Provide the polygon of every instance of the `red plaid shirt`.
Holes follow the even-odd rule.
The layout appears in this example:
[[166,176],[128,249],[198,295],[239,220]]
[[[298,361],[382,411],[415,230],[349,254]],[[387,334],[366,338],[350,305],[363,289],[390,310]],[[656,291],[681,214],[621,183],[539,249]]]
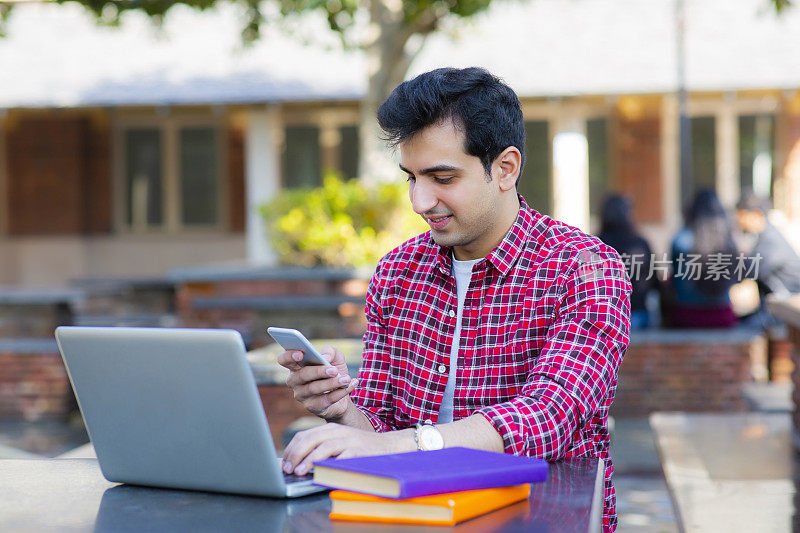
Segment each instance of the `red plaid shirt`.
[[[628,346],[630,318],[628,277],[617,253],[598,239],[534,211],[520,198],[522,206],[511,229],[494,251],[475,265],[464,304],[454,399],[454,421],[478,413],[487,419],[503,438],[506,452],[552,459],[571,456],[596,456],[609,460],[608,412],[615,394],[618,368]],[[448,377],[451,347],[456,321],[457,297],[450,250],[436,245],[428,232],[399,246],[380,261],[370,283],[366,301],[367,328],[359,385],[351,397],[379,432],[407,428],[423,420],[436,421]],[[607,461],[604,522],[607,530],[615,527],[614,490],[611,481],[612,467]]]

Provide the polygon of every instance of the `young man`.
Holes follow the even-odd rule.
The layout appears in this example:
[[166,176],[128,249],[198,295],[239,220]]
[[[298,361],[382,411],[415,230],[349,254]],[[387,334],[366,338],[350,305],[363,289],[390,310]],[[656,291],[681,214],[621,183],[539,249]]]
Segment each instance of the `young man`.
[[[284,452],[284,471],[306,474],[315,461],[332,456],[347,457],[461,446],[554,459],[570,456],[597,456],[609,460],[608,410],[614,398],[618,367],[628,346],[630,284],[618,255],[599,240],[535,212],[515,190],[524,161],[524,126],[520,103],[514,91],[482,68],[447,69],[432,70],[398,86],[377,112],[379,123],[401,154],[400,168],[407,174],[412,208],[429,223],[431,230],[403,244],[382,258],[370,283],[366,303],[367,328],[362,366],[357,381],[350,380],[341,352],[325,347],[336,369],[298,366],[300,352],[285,352],[278,360],[291,371],[287,382],[300,402],[330,423],[298,434]],[[607,529],[615,528],[614,494],[608,462],[604,522]]]

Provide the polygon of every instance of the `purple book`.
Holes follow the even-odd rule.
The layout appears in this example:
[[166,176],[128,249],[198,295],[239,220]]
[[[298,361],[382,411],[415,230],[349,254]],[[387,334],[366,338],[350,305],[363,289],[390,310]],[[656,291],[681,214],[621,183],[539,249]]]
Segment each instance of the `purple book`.
[[457,447],[431,451],[419,451],[397,454],[341,459],[328,459],[315,463],[314,476],[315,484],[338,489],[400,499],[468,490],[502,487],[546,480],[549,466],[548,462],[542,459]]

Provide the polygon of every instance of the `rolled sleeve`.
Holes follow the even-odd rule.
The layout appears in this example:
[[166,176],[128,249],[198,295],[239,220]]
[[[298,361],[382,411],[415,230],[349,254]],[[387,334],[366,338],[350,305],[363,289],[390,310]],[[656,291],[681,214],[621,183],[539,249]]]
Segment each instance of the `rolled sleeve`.
[[631,287],[623,265],[615,253],[606,251],[602,255],[603,261],[589,268],[578,262],[564,284],[563,295],[538,357],[521,393],[509,401],[482,408],[476,411],[485,417],[502,436],[506,453],[541,457],[551,460],[563,457],[570,447],[575,433],[589,421],[604,401],[608,401],[609,389],[615,385],[617,372],[629,342],[630,316],[629,298]]

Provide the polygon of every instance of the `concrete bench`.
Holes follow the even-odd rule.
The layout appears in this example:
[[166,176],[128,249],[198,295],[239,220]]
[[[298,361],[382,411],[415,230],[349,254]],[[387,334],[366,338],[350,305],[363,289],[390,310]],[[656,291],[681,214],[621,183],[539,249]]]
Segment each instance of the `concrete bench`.
[[289,267],[279,267],[241,263],[230,263],[180,269],[170,273],[169,278],[176,286],[176,309],[180,323],[190,327],[233,328],[240,332],[249,348],[262,347],[270,341],[265,332],[267,326],[291,327],[302,331],[310,338],[360,338],[365,328],[364,308],[366,289],[372,270]]
[[611,413],[617,416],[645,416],[656,411],[684,411],[691,412],[714,411],[745,411],[749,408],[744,391],[745,384],[766,380],[765,340],[758,330],[736,328],[723,330],[676,330],[658,329],[633,332],[629,348],[620,369],[618,387]]

